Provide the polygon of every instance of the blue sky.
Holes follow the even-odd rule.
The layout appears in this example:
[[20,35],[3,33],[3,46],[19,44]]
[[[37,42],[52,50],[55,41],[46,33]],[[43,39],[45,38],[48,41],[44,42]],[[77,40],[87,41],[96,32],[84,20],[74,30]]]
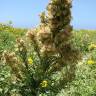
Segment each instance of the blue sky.
[[[38,24],[39,24],[40,18],[39,20],[39,16],[40,12],[44,11],[47,5],[50,0],[0,0],[0,22],[6,22],[10,20],[12,21],[15,27],[23,27],[27,28],[34,27]],[[72,16],[73,16],[72,22],[71,22],[75,29],[96,29],[96,0],[73,0]]]

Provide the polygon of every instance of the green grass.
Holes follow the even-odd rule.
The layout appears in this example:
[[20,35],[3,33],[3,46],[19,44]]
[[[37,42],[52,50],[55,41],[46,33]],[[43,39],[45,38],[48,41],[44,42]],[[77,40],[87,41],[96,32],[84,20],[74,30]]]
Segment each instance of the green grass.
[[25,32],[26,34],[27,29],[18,28],[14,28],[13,26],[8,25],[0,24],[0,56],[1,54],[4,50],[11,50],[12,51],[15,44],[16,38],[24,36]]

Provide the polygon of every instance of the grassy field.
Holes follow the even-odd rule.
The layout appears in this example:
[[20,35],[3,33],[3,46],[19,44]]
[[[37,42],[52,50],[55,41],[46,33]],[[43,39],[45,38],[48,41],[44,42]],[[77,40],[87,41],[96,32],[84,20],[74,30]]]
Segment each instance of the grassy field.
[[[79,50],[80,50],[81,54],[81,60],[79,60],[77,65],[76,66],[76,71],[75,73],[76,75],[73,81],[67,84],[65,88],[60,91],[57,95],[58,96],[96,96],[96,30],[74,30],[73,33],[74,38],[73,39],[74,43]],[[25,39],[25,34],[27,31],[27,29],[15,28],[11,26],[7,25],[0,24],[0,96],[6,96],[10,96],[10,95],[8,95],[9,93],[13,96],[23,96],[18,93],[20,93],[19,90],[18,82],[14,82],[16,81],[14,79],[12,83],[11,80],[14,76],[12,75],[11,70],[9,66],[4,64],[4,62],[2,62],[2,60],[1,56],[5,50],[11,51],[15,51],[14,46],[15,44],[16,46],[16,38],[21,37]],[[42,96],[52,96],[50,95],[42,94],[44,95],[39,95]],[[23,95],[26,96],[32,96],[30,95]],[[20,84],[23,85],[23,84],[24,83]],[[30,46],[29,44],[28,46]]]

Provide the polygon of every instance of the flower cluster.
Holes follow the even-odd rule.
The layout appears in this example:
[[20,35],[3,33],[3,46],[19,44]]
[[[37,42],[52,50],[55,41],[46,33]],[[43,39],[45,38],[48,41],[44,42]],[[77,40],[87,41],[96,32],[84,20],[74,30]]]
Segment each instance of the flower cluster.
[[8,52],[5,50],[2,55],[2,59],[4,62],[4,64],[6,64],[11,67],[13,74],[17,75],[16,76],[16,78],[21,79],[22,78],[21,74],[21,70],[19,66],[19,64],[20,66],[19,61],[15,53],[13,52]]
[[7,50],[5,50],[2,55],[4,62],[5,63],[11,64],[12,63],[17,63],[18,61],[16,56],[14,52],[10,52],[12,53],[5,51]]
[[41,87],[46,88],[48,85],[48,81],[44,80],[40,83]]
[[17,45],[15,47],[19,50],[17,51],[23,52],[21,51],[26,51],[26,49],[25,44],[23,39],[19,38],[17,38],[16,43],[17,41]]
[[90,64],[95,64],[96,62],[94,60],[90,59],[87,61],[87,64],[92,65]]
[[31,57],[29,57],[28,60],[28,64],[33,64],[33,61]]
[[32,29],[28,30],[28,33],[27,31],[26,36],[30,38],[32,40],[34,40],[35,36],[35,30],[30,30]]
[[92,43],[91,43],[88,48],[90,50],[95,49],[96,48],[96,44]]
[[[41,45],[41,53],[45,55],[46,57],[46,55],[51,56],[55,54],[59,54],[63,56],[64,62],[62,63],[67,63],[64,61],[69,61],[69,60],[73,62],[77,60],[76,57],[78,58],[78,51],[77,51],[73,48],[72,47],[72,42],[70,42],[70,40],[72,35],[71,31],[72,33],[72,26],[70,25],[71,17],[71,11],[70,11],[72,6],[71,5],[71,0],[51,0],[51,1],[47,7],[47,14],[43,13],[41,15],[41,20],[40,31],[38,33],[37,37],[39,38],[39,42],[42,42],[40,43]],[[47,22],[42,22],[42,20],[45,21]]]

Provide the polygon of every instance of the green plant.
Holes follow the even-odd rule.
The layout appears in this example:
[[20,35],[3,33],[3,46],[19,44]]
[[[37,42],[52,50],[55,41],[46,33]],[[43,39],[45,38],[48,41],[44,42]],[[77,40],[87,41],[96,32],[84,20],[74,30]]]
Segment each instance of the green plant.
[[0,53],[1,55],[4,50],[9,50],[13,48],[15,40],[15,36],[12,34],[8,32],[4,31],[0,31]]

